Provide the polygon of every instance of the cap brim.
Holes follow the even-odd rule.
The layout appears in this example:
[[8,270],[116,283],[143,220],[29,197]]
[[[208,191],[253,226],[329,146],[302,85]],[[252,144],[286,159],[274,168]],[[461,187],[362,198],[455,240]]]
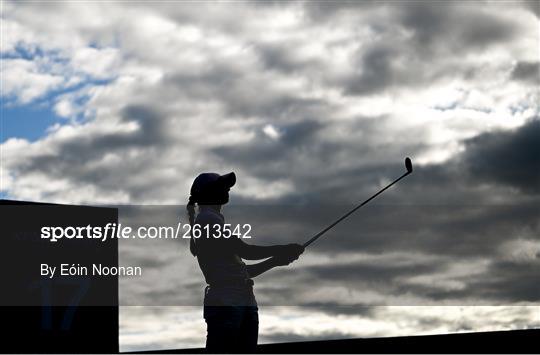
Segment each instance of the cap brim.
[[230,173],[222,175],[219,177],[218,181],[228,188],[230,188],[234,186],[236,182],[236,177],[234,172],[230,172]]

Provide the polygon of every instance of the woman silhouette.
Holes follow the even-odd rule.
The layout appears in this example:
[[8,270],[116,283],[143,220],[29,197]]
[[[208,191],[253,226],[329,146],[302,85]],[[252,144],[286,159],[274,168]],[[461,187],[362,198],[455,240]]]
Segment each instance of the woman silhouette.
[[[297,259],[304,250],[303,246],[295,244],[268,246],[259,246],[247,244],[237,236],[215,238],[218,232],[223,232],[224,217],[221,213],[221,206],[229,202],[229,191],[236,181],[236,177],[233,172],[223,175],[212,173],[202,173],[194,180],[187,208],[191,227],[195,226],[205,233],[198,238],[190,237],[190,251],[196,257],[208,285],[205,290],[204,303],[204,318],[207,324],[206,350],[210,353],[230,353],[255,352],[258,335],[258,308],[253,292],[253,278],[274,267],[287,265]],[[241,259],[255,260],[267,259],[256,264],[246,265]],[[195,205],[199,206],[199,212],[195,218]]]

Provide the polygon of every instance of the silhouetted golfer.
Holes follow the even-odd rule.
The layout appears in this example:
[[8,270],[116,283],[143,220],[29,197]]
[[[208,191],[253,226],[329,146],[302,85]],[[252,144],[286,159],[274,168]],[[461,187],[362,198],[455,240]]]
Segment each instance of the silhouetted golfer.
[[[205,290],[204,305],[204,317],[207,324],[207,333],[206,348],[208,352],[228,353],[255,352],[258,336],[258,308],[253,292],[253,278],[274,267],[287,265],[297,259],[304,250],[303,246],[296,244],[269,246],[261,246],[249,245],[237,236],[214,238],[207,238],[205,231],[201,237],[190,239],[190,250],[197,260],[208,285]],[[211,233],[223,231],[224,217],[220,212],[223,205],[229,202],[229,191],[236,181],[236,176],[232,172],[225,175],[210,173],[202,173],[194,180],[187,208],[191,225],[197,225],[202,232],[207,225]],[[268,259],[257,264],[247,265],[241,259],[255,260]],[[199,213],[195,219],[195,205],[199,205]]]

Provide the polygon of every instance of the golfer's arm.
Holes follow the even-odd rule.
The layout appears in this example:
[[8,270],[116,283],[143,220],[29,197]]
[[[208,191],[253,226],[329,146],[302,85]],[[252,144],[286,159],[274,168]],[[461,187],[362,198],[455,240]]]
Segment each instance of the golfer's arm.
[[277,265],[273,259],[274,258],[271,258],[255,264],[250,265],[246,265],[246,268],[250,278],[253,278],[273,268]]
[[265,259],[276,255],[282,250],[283,246],[279,245],[271,246],[263,246],[251,245],[246,243],[238,238],[237,253],[241,258],[249,260],[254,260]]

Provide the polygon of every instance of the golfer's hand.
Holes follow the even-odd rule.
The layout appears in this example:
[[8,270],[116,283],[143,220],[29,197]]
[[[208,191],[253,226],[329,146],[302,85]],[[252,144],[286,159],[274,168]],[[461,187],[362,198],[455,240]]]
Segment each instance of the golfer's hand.
[[289,244],[286,246],[289,250],[288,251],[289,255],[294,256],[295,256],[295,260],[303,253],[305,249],[302,245],[294,243],[295,244]]
[[281,246],[279,253],[275,256],[281,260],[286,260],[291,259],[291,262],[297,259],[304,252],[304,248],[302,245],[294,243],[295,244],[289,244]]
[[271,258],[272,262],[275,266],[286,266],[298,259],[298,256],[273,256],[275,257]]

